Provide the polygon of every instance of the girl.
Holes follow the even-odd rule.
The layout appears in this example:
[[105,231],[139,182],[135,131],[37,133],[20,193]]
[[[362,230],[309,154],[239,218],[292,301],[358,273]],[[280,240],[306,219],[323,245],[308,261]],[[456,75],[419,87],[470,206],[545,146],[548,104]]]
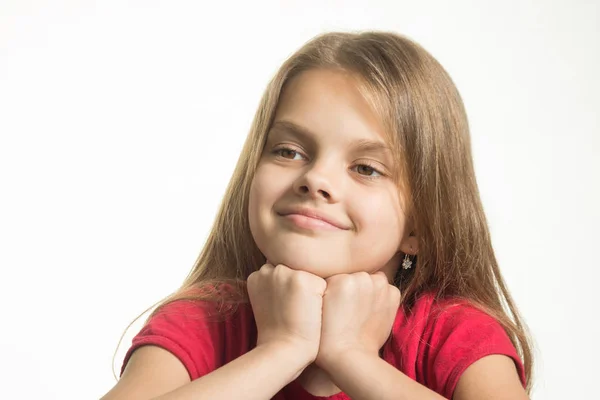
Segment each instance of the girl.
[[285,62],[266,90],[210,236],[191,273],[177,292],[167,298],[149,317],[124,358],[120,380],[104,399],[442,399],[525,399],[531,384],[531,349],[523,323],[500,274],[475,181],[467,120],[460,96],[447,73],[433,57],[417,44],[392,32],[326,33],[311,40]]

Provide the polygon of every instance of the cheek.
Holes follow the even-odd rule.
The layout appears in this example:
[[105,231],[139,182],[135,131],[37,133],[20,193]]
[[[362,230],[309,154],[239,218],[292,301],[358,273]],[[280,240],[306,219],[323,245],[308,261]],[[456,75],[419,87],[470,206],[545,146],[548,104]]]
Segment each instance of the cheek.
[[251,185],[249,196],[249,221],[251,230],[255,233],[260,229],[266,229],[270,222],[270,214],[278,200],[285,194],[288,187],[288,179],[275,167],[268,164],[258,166]]
[[404,226],[404,216],[396,198],[388,194],[378,196],[372,195],[362,197],[366,200],[355,204],[358,226],[359,224],[359,236],[371,245],[376,242],[382,245],[382,238],[385,238],[386,247],[398,247],[402,237]]
[[258,215],[257,208],[257,193],[255,183],[256,181],[253,179],[250,190],[248,201],[248,211],[247,209],[248,216],[248,220],[251,233],[256,242],[257,228],[257,219]]
[[264,196],[266,192],[264,185],[264,174],[259,166],[256,171],[250,188],[248,208],[248,214],[250,229],[256,241],[256,237],[260,230],[261,215],[260,211],[263,207],[265,201]]
[[283,185],[284,184],[283,179],[277,177],[277,170],[268,165],[263,165],[258,168],[256,172],[251,186],[250,195],[250,208],[256,210],[261,209],[267,206],[272,206],[273,202],[279,197],[284,190]]

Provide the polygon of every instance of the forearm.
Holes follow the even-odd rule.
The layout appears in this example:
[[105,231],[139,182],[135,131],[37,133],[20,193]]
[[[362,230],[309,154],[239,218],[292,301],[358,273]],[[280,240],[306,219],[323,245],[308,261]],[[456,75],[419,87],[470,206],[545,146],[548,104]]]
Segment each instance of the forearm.
[[323,366],[335,384],[353,400],[406,400],[444,400],[442,396],[413,380],[379,357],[359,351],[352,351],[343,353]]
[[305,356],[295,348],[287,345],[274,344],[256,347],[256,348],[212,372],[154,400],[216,399],[232,399],[265,400],[270,399],[282,388],[297,377],[310,362],[310,360],[304,360]]

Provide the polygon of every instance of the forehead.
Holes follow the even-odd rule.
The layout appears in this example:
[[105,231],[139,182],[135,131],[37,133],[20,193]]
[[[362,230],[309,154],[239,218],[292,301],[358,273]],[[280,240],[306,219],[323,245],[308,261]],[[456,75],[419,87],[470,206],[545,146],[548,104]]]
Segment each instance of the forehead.
[[304,128],[306,132],[333,139],[340,142],[361,140],[382,142],[386,141],[385,131],[381,122],[362,93],[357,79],[349,73],[341,71],[320,69],[304,71],[289,81],[282,92],[277,109],[272,131],[281,131],[286,125],[277,122],[290,121]]

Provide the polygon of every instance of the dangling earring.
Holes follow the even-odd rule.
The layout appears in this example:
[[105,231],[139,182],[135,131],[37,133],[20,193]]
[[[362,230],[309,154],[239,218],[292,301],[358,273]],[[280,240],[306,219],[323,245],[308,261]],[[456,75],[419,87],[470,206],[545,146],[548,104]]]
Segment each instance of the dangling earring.
[[405,257],[402,263],[402,266],[404,270],[410,269],[412,266],[412,262],[408,254],[405,254]]

